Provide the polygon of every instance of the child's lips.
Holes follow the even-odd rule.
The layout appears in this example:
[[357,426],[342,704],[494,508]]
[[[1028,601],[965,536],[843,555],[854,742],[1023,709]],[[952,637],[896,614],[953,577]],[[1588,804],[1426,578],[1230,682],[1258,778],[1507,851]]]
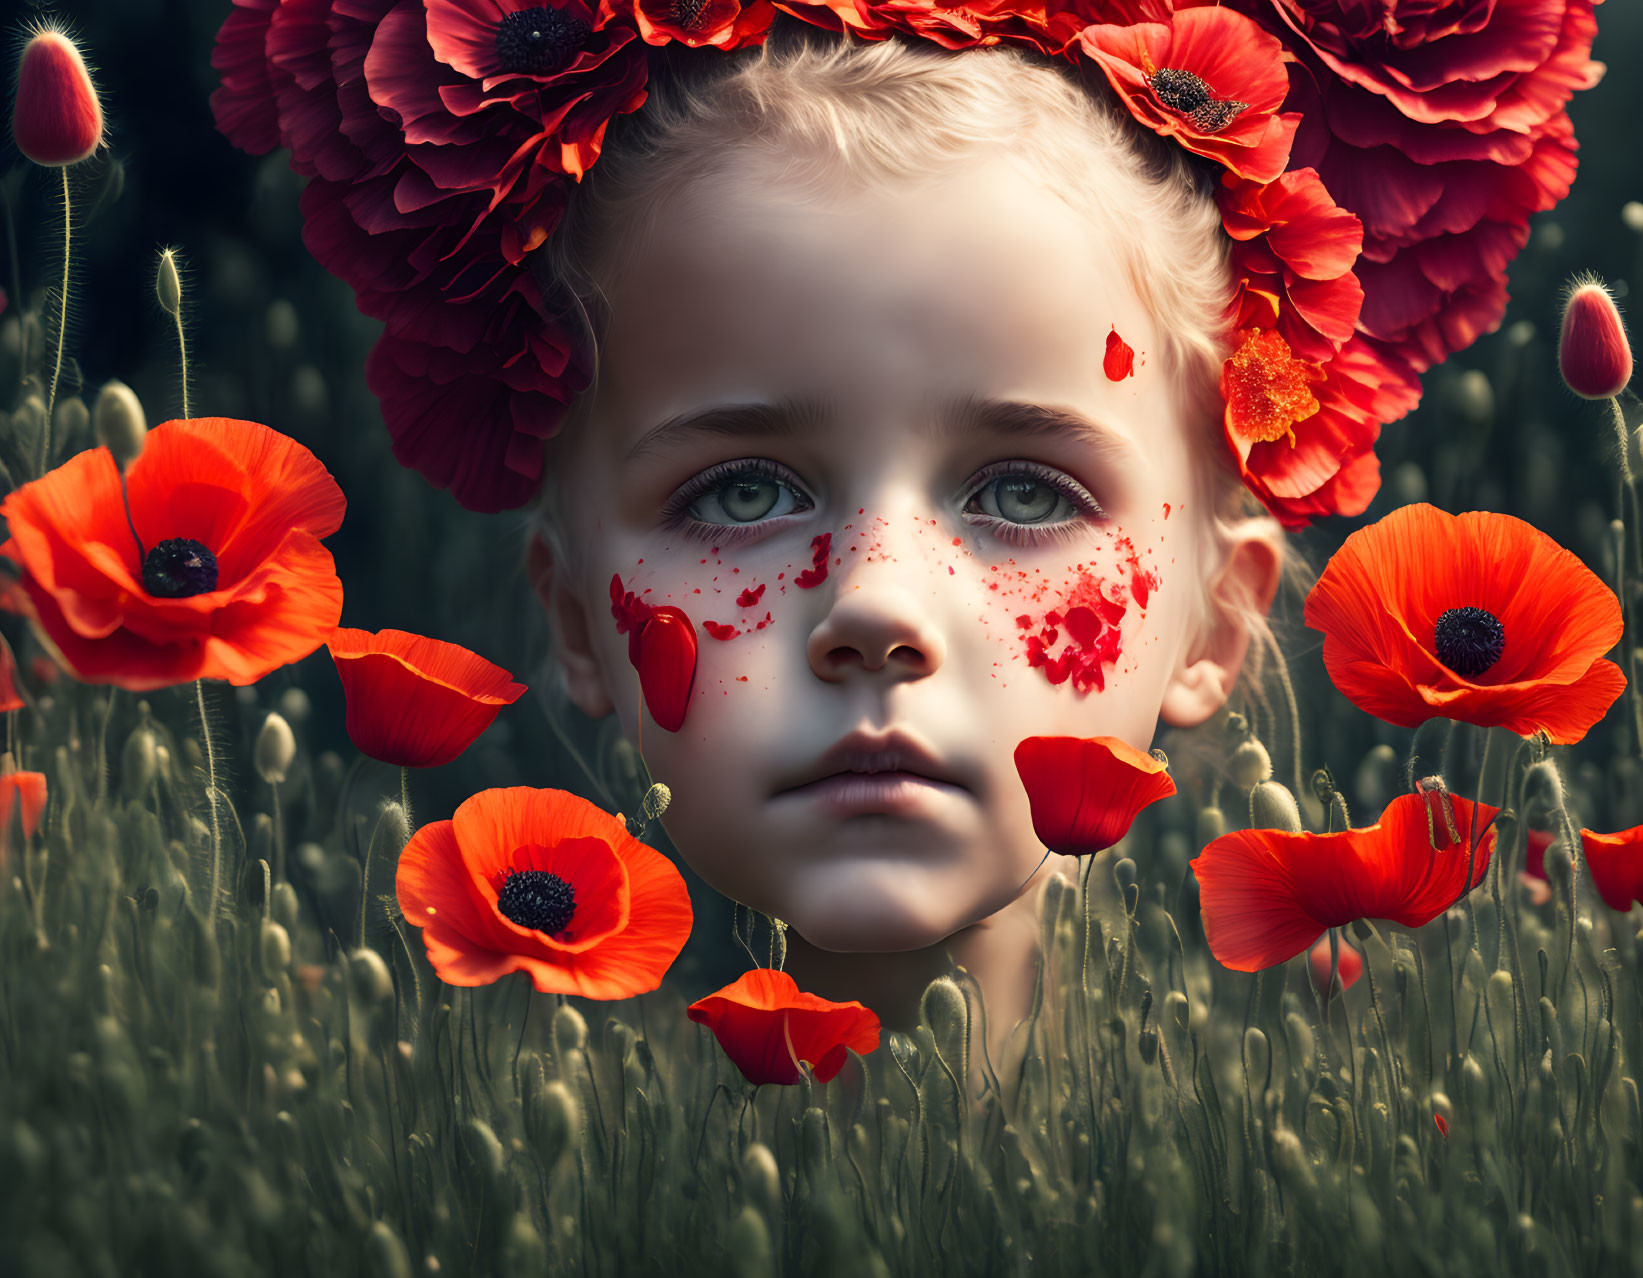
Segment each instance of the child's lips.
[[881,814],[912,816],[931,815],[934,809],[957,798],[967,798],[969,792],[961,786],[903,770],[870,773],[853,771],[839,772],[777,793],[776,798],[802,801],[838,816]]

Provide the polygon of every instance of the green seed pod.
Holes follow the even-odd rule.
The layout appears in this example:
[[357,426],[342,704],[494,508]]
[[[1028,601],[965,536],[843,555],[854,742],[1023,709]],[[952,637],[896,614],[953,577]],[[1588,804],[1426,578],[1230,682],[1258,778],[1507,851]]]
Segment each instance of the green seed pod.
[[280,924],[288,933],[296,929],[299,912],[299,903],[294,886],[284,881],[273,884],[270,896],[270,914],[273,920]]
[[1250,824],[1252,828],[1278,830],[1299,834],[1303,829],[1298,806],[1292,793],[1280,783],[1268,780],[1256,785],[1250,793]]
[[174,318],[180,316],[182,305],[182,288],[174,250],[168,247],[162,250],[159,256],[156,277],[156,296],[163,310]]
[[158,774],[159,766],[157,750],[158,738],[152,729],[144,725],[134,730],[126,741],[121,758],[121,783],[123,791],[131,798],[138,798],[146,793]]
[[148,433],[148,419],[143,412],[143,403],[129,386],[121,381],[105,381],[92,406],[92,423],[97,431],[97,438],[113,456],[113,463],[123,471],[143,452],[143,441]]
[[756,1140],[749,1143],[741,1156],[741,1181],[743,1194],[770,1220],[781,1218],[783,1199],[780,1174],[776,1160],[770,1146]]
[[543,1166],[550,1173],[566,1150],[579,1144],[581,1133],[580,1109],[570,1089],[559,1081],[549,1082],[539,1062],[531,1073],[525,1097],[524,1112],[525,1131]]
[[643,810],[647,820],[654,820],[660,817],[667,809],[671,802],[671,790],[666,784],[657,783],[652,785],[645,795],[643,801]]
[[1199,847],[1203,848],[1226,832],[1226,815],[1220,807],[1212,805],[1199,810],[1196,825],[1196,840]]
[[937,1049],[963,1085],[967,1076],[968,1060],[969,1009],[963,989],[949,976],[942,976],[931,982],[926,988],[921,998],[921,1014],[925,1024],[929,1026]]
[[291,964],[292,950],[288,929],[279,923],[267,918],[261,924],[260,952],[264,972],[270,974],[287,970]]
[[407,1249],[390,1225],[383,1221],[378,1221],[372,1225],[368,1235],[366,1249],[367,1269],[373,1278],[413,1278],[413,1266]]
[[1271,778],[1273,771],[1270,755],[1265,746],[1258,740],[1252,737],[1244,741],[1234,750],[1228,763],[1228,773],[1231,784],[1246,792]]
[[271,712],[265,719],[255,743],[254,762],[257,772],[265,782],[275,786],[284,782],[296,755],[296,744],[292,730],[284,717],[276,712]]
[[776,1271],[771,1237],[764,1217],[751,1206],[744,1206],[731,1223],[725,1239],[725,1243],[734,1278],[767,1278]]
[[462,1153],[467,1166],[477,1173],[492,1181],[501,1177],[505,1166],[505,1154],[502,1144],[491,1127],[480,1118],[470,1118],[462,1125],[461,1132]]
[[1467,1053],[1462,1065],[1462,1095],[1469,1112],[1475,1117],[1480,1117],[1488,1112],[1492,1099],[1488,1076],[1476,1058]]
[[584,1018],[571,1004],[567,1003],[557,1009],[553,1022],[553,1034],[557,1051],[562,1059],[584,1049],[587,1041],[587,1026]]
[[352,951],[349,956],[349,974],[355,996],[368,1007],[383,1003],[393,998],[394,988],[392,975],[385,961],[375,950],[361,947]]
[[383,803],[378,824],[378,833],[395,852],[402,850],[409,841],[413,833],[405,807],[398,800],[391,800]]

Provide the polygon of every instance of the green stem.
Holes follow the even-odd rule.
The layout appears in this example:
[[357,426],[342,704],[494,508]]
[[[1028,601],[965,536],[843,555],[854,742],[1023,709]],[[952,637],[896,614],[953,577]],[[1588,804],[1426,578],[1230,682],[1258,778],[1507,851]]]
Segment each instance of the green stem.
[[59,304],[59,332],[53,373],[49,384],[45,423],[42,434],[39,473],[45,473],[50,452],[51,419],[61,370],[66,334],[72,237],[71,201],[69,166],[62,167],[62,188],[65,225],[64,232],[63,266]]
[[221,838],[217,807],[217,779],[215,754],[210,731],[203,678],[196,681],[197,704],[201,722],[201,736],[207,770],[207,797],[210,816],[212,863],[209,898],[211,915],[214,919],[220,892],[221,860]]
[[401,804],[403,809],[407,828],[414,829],[411,804],[409,799],[408,782],[408,768],[402,765],[400,771]]
[[186,345],[181,306],[173,313],[178,342],[181,377],[181,398],[182,418],[189,419],[188,381],[189,373]]

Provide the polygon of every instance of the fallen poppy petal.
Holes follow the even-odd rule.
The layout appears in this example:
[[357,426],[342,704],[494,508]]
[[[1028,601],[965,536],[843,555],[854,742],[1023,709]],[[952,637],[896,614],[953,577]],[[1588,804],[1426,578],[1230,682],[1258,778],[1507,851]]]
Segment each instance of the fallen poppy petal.
[[1017,771],[1028,793],[1035,833],[1048,849],[1067,855],[1084,855],[1102,852],[1123,838],[1141,809],[1176,792],[1164,763],[1116,738],[1029,737],[1017,744],[1014,754]]
[[667,731],[677,732],[683,724],[693,686],[697,659],[697,638],[694,626],[682,610],[671,605],[655,608],[639,633],[639,652],[637,666],[645,702],[657,724]]
[[808,1061],[817,1081],[825,1083],[837,1075],[850,1049],[862,1055],[877,1049],[880,1037],[879,1016],[859,1002],[835,1003],[801,991],[791,976],[776,969],[754,969],[722,989],[690,1005],[686,1012],[692,1021],[709,1026],[726,1053],[750,1083],[797,1084],[801,1077],[794,1061]]
[[390,628],[377,633],[338,627],[327,642],[345,691],[347,732],[356,747],[369,757],[403,767],[434,767],[452,762],[493,722],[502,707],[516,701],[526,689],[506,671],[458,645]]

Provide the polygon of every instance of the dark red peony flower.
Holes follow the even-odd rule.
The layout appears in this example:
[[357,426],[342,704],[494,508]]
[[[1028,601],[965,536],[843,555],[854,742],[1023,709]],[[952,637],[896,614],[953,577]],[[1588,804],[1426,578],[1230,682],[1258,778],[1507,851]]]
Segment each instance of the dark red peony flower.
[[39,636],[80,680],[144,691],[208,677],[243,686],[314,651],[337,626],[343,594],[330,553],[318,541],[338,529],[346,506],[341,491],[313,454],[289,438],[257,423],[217,418],[165,422],[148,431],[142,452],[126,469],[129,521],[118,469],[106,448],[90,449],[7,496],[0,506],[11,537],[0,549],[19,573],[9,590],[11,603],[28,614]]
[[327,642],[345,691],[347,732],[357,749],[370,757],[401,767],[434,767],[454,761],[494,720],[502,707],[515,702],[526,689],[505,671],[459,645],[389,628],[377,633],[338,627]]
[[1614,663],[1601,659],[1622,637],[1622,615],[1617,597],[1573,555],[1532,526],[1509,516],[1482,511],[1453,516],[1420,503],[1407,506],[1352,534],[1330,560],[1305,602],[1305,623],[1324,632],[1323,660],[1334,684],[1359,708],[1388,722],[1412,727],[1433,716],[1508,729],[1526,736],[1542,728],[1560,745],[1579,741],[1625,689],[1625,677]]
[[620,821],[577,796],[561,790],[517,787],[482,791],[459,806],[451,820],[434,822],[419,829],[401,854],[396,875],[396,897],[408,923],[421,929],[430,962],[443,982],[459,986],[487,985],[515,971],[526,972],[537,990],[605,1000],[622,999],[656,989],[689,936],[694,916],[684,881],[670,859],[633,838]]
[[1176,792],[1165,763],[1117,738],[1029,737],[1017,744],[1013,758],[1029,799],[1035,833],[1048,849],[1067,855],[1091,855],[1109,848],[1125,836],[1140,810]]
[[828,1083],[841,1071],[850,1050],[864,1055],[878,1048],[881,1028],[878,1016],[858,1001],[835,1003],[801,991],[788,973],[772,969],[754,969],[722,989],[688,1006],[688,1018],[711,1029],[721,1046],[751,1084],[797,1084],[802,1078],[797,1062],[809,1062],[817,1082]]
[[[1429,823],[1431,795],[1406,794],[1391,801],[1377,825],[1324,835],[1273,830],[1241,830],[1215,838],[1192,863],[1199,887],[1206,938],[1217,960],[1233,970],[1257,971],[1285,961],[1308,950],[1322,931],[1360,919],[1382,918],[1412,928],[1425,925],[1482,881],[1494,848],[1493,808],[1453,796],[1443,796],[1454,821],[1453,837],[1443,818]],[[1472,850],[1473,822],[1488,824]]]
[[1394,0],[1367,6],[1355,0],[1227,0],[1277,34],[1295,60],[1285,109],[1301,112],[1307,122],[1297,137],[1293,163],[1316,168],[1334,199],[1364,221],[1365,259],[1356,271],[1366,293],[1360,328],[1382,351],[1421,371],[1497,327],[1506,302],[1505,268],[1527,240],[1528,219],[1566,196],[1575,171],[1574,143],[1565,107],[1575,91],[1595,85],[1603,69],[1588,56],[1596,29],[1593,0],[1499,0],[1493,4]]
[[1088,26],[1078,34],[1078,47],[1100,67],[1123,103],[1140,123],[1194,152],[1217,160],[1237,175],[1264,183],[1275,179],[1285,170],[1300,116],[1279,114],[1288,88],[1281,43],[1257,23],[1224,7],[1179,9],[1169,22],[1145,22],[1124,26],[1107,23]]
[[103,114],[97,94],[78,48],[66,35],[53,29],[39,29],[27,40],[19,62],[14,98],[13,135],[17,148],[26,158],[41,166],[62,167],[78,163],[94,154],[103,141]]
[[1353,336],[1362,305],[1364,291],[1353,273],[1362,246],[1362,223],[1335,203],[1313,169],[1293,169],[1265,184],[1225,174],[1218,196],[1224,226],[1234,241],[1232,268],[1238,287],[1234,300],[1235,328],[1274,330],[1299,359],[1321,362],[1329,359]]

